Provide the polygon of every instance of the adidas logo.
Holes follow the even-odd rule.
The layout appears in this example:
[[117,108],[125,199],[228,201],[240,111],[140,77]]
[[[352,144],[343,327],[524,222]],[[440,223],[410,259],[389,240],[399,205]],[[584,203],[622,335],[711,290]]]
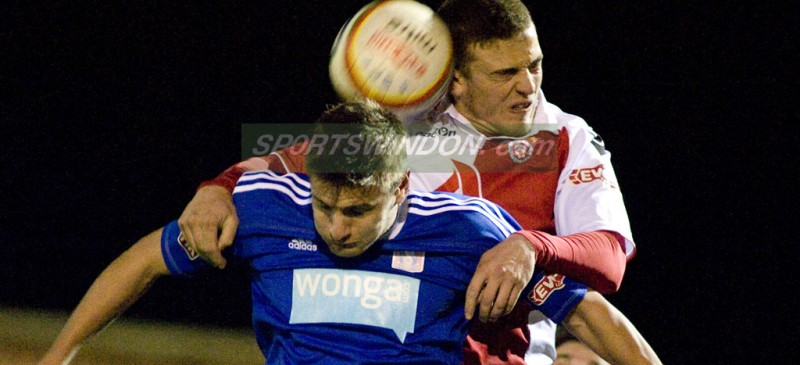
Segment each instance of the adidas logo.
[[310,240],[296,238],[292,240],[288,243],[288,248],[296,250],[313,251],[317,251],[317,245],[312,243],[312,241]]

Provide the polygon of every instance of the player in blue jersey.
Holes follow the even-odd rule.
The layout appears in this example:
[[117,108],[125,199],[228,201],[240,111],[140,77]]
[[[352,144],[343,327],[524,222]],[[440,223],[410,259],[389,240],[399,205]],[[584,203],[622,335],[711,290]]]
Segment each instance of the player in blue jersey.
[[[482,253],[521,228],[504,210],[486,200],[445,193],[409,193],[404,151],[405,131],[394,116],[371,102],[348,102],[326,112],[317,124],[317,135],[343,135],[348,144],[328,143],[307,157],[308,175],[278,175],[270,171],[252,172],[241,177],[233,193],[240,224],[234,243],[225,255],[250,267],[255,335],[268,364],[362,363],[401,364],[460,364],[469,321],[463,315],[465,292]],[[40,364],[61,364],[89,337],[96,333],[133,303],[157,277],[170,274],[189,275],[210,266],[190,248],[175,221],[139,241],[110,265],[93,284]],[[560,275],[537,274],[522,294],[527,302],[556,322],[561,322],[610,361],[622,364],[658,363],[657,357],[631,324],[596,293]],[[342,132],[342,128],[354,126],[358,130]],[[347,152],[345,146],[358,146]],[[367,145],[373,153],[364,153]]]

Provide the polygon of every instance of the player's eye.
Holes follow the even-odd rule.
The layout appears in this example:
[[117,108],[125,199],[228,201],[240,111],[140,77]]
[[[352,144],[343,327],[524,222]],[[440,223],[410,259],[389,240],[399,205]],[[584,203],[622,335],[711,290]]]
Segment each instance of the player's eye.
[[350,208],[347,208],[342,211],[343,214],[348,217],[354,218],[362,216],[368,213],[371,209],[370,207],[354,207]]
[[312,206],[316,209],[322,211],[330,211],[331,207],[320,200],[314,199],[312,201]]
[[540,58],[536,60],[529,65],[528,69],[531,73],[535,73],[539,71],[541,69],[542,59]]
[[517,74],[517,69],[510,68],[508,69],[499,70],[495,72],[494,71],[494,75],[501,78],[508,78],[512,77]]

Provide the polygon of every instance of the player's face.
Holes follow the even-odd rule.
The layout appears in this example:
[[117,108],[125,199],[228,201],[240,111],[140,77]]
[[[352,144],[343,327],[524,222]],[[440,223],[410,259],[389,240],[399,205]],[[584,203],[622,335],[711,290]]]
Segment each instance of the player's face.
[[600,356],[596,354],[590,349],[584,345],[576,341],[567,341],[558,346],[557,351],[557,357],[553,365],[609,365],[609,363],[603,360]]
[[395,221],[399,205],[404,201],[407,184],[403,184],[392,192],[386,193],[374,188],[337,188],[317,179],[312,179],[311,183],[313,216],[316,230],[325,241],[333,254],[343,257],[352,257],[362,254],[375,242],[388,231]]
[[533,117],[542,80],[542,54],[535,28],[532,23],[527,30],[512,38],[492,41],[482,45],[476,44],[469,47],[471,59],[465,66],[467,72],[456,71],[451,91],[456,109],[469,120],[478,131],[488,136],[523,136],[531,130]]

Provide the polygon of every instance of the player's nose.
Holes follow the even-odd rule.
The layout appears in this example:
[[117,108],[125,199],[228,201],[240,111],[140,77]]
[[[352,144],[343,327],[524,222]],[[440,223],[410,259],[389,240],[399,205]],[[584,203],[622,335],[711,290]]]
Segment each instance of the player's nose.
[[329,228],[329,233],[331,237],[334,241],[342,242],[346,242],[350,235],[350,226],[349,219],[339,214],[335,214],[331,219],[331,224]]
[[519,72],[516,76],[517,79],[515,84],[517,92],[523,95],[527,96],[536,93],[536,82],[535,75],[526,69],[521,72]]

